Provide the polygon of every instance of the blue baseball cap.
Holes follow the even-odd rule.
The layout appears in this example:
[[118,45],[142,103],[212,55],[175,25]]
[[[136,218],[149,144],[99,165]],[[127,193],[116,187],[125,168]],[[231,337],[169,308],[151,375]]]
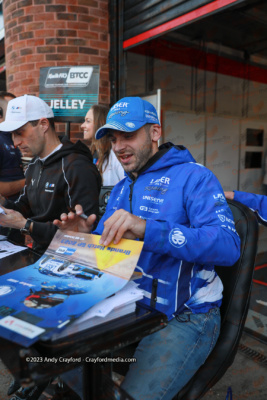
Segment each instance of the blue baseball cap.
[[107,116],[106,123],[105,125],[98,129],[95,135],[96,139],[99,139],[106,135],[111,130],[126,132],[132,132],[137,130],[146,124],[156,124],[160,125],[156,109],[151,103],[138,97],[125,97],[120,100],[114,105],[111,108]]

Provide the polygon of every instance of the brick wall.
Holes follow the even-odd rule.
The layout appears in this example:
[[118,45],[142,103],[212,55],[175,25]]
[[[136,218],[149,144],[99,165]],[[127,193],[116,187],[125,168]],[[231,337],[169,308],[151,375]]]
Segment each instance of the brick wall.
[[[73,65],[100,65],[99,103],[109,104],[110,97],[109,74],[109,58],[108,0],[4,0],[3,9],[5,28],[5,46],[6,68],[7,90],[18,96],[25,94],[39,95],[39,71],[41,67]],[[71,131],[73,138],[82,137],[77,124],[73,124]],[[64,124],[59,124],[59,130],[64,129]]]

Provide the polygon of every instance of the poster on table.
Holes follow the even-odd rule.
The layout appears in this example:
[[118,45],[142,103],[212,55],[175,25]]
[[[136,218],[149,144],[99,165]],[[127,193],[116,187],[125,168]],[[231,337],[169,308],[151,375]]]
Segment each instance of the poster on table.
[[92,306],[122,289],[132,276],[143,246],[143,242],[122,239],[118,245],[103,246],[99,244],[100,236],[66,231],[58,231],[44,255],[34,264],[7,274],[0,277],[0,336],[27,347],[40,339],[47,340],[74,321]]

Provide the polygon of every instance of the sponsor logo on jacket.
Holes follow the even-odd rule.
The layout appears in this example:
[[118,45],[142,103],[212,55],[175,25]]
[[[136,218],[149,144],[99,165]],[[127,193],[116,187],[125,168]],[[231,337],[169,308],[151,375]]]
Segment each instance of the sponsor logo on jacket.
[[55,186],[55,184],[53,183],[46,182],[45,187],[45,192],[54,192]]
[[158,204],[162,204],[164,201],[164,199],[153,197],[149,195],[144,195],[143,198],[143,200],[147,200],[153,203]]
[[145,211],[152,213],[158,214],[159,212],[159,210],[154,208],[144,206],[140,206],[140,210]]
[[152,179],[149,184],[149,185],[145,187],[145,191],[150,191],[154,190],[158,191],[162,194],[164,194],[167,192],[169,184],[170,184],[170,178],[163,176],[160,178],[156,179]]
[[180,229],[176,228],[175,228],[173,229],[172,229],[169,235],[169,240],[170,244],[174,246],[175,247],[179,248],[185,245],[187,241],[184,235]]
[[235,224],[233,220],[229,218],[224,215],[220,214],[218,214],[218,218],[222,221],[220,222],[226,222],[230,223],[234,225]]
[[225,203],[226,201],[225,196],[221,193],[217,193],[219,194],[213,195],[213,197],[217,202],[221,203]]
[[165,185],[169,185],[170,181],[170,178],[164,176],[158,179],[153,179],[150,181],[150,185],[160,185],[164,184]]
[[145,189],[145,191],[151,191],[156,190],[154,191],[159,191],[162,195],[166,193],[168,191],[167,187],[166,189],[159,186],[146,186]]

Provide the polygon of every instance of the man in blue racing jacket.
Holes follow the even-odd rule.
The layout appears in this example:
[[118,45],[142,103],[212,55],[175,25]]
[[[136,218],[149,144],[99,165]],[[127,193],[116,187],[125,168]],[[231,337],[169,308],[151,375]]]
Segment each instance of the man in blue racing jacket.
[[[137,97],[128,97],[120,100],[110,109],[105,125],[96,132],[97,140],[107,134],[111,141],[113,150],[127,174],[113,189],[104,215],[93,233],[101,235],[100,244],[107,246],[113,241],[115,245],[123,238],[143,240],[144,244],[138,263],[137,270],[142,273],[139,283],[144,292],[144,303],[153,307],[167,315],[169,320],[167,327],[142,339],[138,345],[135,352],[136,362],[131,364],[122,386],[134,399],[171,399],[182,388],[205,361],[215,344],[220,330],[220,309],[223,287],[213,265],[232,266],[240,256],[240,243],[231,212],[228,206],[220,184],[211,171],[197,163],[185,147],[166,143],[158,148],[158,141],[161,135],[161,129],[156,110],[150,103]],[[60,228],[90,232],[96,216],[90,215],[86,221],[78,216],[83,211],[81,206],[76,205],[76,213],[62,214],[60,219],[53,222]]]

